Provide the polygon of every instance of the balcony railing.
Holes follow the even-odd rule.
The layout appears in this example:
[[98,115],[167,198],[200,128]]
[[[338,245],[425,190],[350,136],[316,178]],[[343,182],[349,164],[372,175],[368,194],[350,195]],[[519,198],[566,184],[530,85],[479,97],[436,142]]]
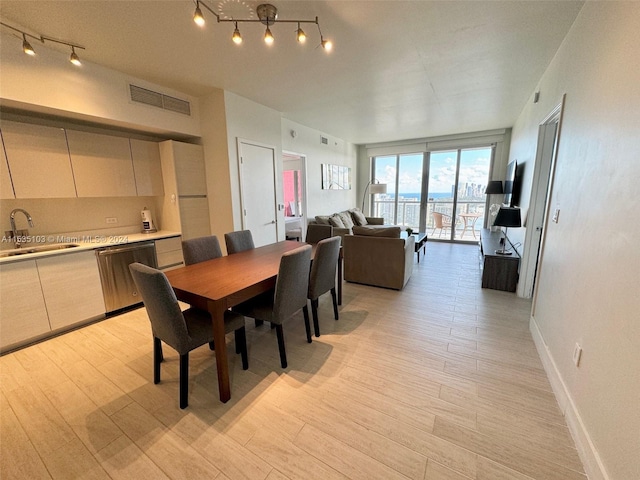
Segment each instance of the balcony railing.
[[[454,239],[464,241],[477,241],[479,237],[478,232],[484,226],[485,206],[485,201],[457,201],[457,213],[454,230]],[[391,199],[382,200],[374,200],[373,216],[384,218],[385,223],[399,225],[411,228],[418,232],[420,222],[420,202],[416,200],[398,200],[397,220],[394,219],[395,200]],[[447,228],[441,230],[436,228],[432,212],[439,212],[453,219],[453,201],[427,201],[426,232],[434,238],[449,239],[451,231]]]

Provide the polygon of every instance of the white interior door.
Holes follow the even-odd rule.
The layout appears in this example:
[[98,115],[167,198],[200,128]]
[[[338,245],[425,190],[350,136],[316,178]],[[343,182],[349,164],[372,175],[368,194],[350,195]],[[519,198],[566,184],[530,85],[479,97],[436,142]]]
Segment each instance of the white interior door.
[[277,225],[277,216],[275,164],[276,155],[275,148],[257,143],[239,139],[238,144],[241,191],[242,224],[244,229],[251,230],[255,245],[260,246],[274,243],[278,240]]

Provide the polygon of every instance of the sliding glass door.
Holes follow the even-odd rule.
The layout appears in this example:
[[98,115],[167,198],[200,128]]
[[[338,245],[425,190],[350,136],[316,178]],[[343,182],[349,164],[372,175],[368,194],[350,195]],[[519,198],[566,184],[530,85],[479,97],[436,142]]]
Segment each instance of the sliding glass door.
[[387,185],[387,193],[373,195],[373,216],[383,217],[386,223],[410,227],[416,231],[420,231],[421,208],[422,202],[424,153],[375,157],[374,161],[373,180]]
[[494,149],[491,145],[478,148],[455,149],[409,154],[388,155],[373,157],[372,181],[387,184],[387,193],[371,195],[372,215],[383,217],[386,223],[410,227],[417,231],[425,231],[430,239],[454,241],[473,242],[479,240],[479,231],[484,224],[486,197],[484,193],[488,182]]

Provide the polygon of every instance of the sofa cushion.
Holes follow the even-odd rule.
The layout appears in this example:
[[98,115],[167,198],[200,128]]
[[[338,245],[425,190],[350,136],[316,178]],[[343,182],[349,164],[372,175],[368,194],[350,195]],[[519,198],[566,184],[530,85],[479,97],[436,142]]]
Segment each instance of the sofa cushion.
[[330,217],[329,216],[329,221],[330,225],[331,225],[338,228],[346,228],[339,214],[335,214]]
[[330,216],[315,216],[315,219],[318,224],[326,225],[330,225],[330,224],[329,220]]
[[354,225],[351,215],[349,211],[345,211],[338,213],[338,214],[341,219],[343,223],[345,228],[351,229]]
[[350,210],[351,215],[356,226],[364,226],[368,224],[368,222],[364,214],[357,208]]
[[368,236],[382,237],[395,238],[400,238],[401,234],[401,228],[396,226],[389,227],[375,228],[370,227],[366,226],[354,226],[353,229],[353,235]]

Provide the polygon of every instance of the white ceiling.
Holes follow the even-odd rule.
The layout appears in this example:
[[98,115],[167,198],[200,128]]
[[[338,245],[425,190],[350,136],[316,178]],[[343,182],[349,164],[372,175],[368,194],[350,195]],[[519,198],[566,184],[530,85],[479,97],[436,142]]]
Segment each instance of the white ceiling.
[[[22,27],[28,31],[81,44],[87,48],[78,52],[81,58],[198,97],[213,87],[223,88],[281,112],[286,118],[354,143],[370,143],[510,127],[534,91],[537,83],[577,16],[583,2],[566,0],[550,1],[310,1],[273,0],[281,19],[312,19],[318,15],[323,35],[333,41],[334,49],[329,55],[320,48],[316,25],[303,25],[309,39],[304,46],[295,41],[296,24],[282,23],[272,26],[275,44],[268,48],[261,39],[265,28],[260,24],[239,24],[245,42],[239,47],[231,42],[233,24],[217,22],[205,9],[206,27],[200,30],[192,21],[194,1],[104,0],[100,1],[2,0],[0,4],[1,21]],[[214,9],[236,12],[248,11],[261,3],[244,0],[205,1]]]

